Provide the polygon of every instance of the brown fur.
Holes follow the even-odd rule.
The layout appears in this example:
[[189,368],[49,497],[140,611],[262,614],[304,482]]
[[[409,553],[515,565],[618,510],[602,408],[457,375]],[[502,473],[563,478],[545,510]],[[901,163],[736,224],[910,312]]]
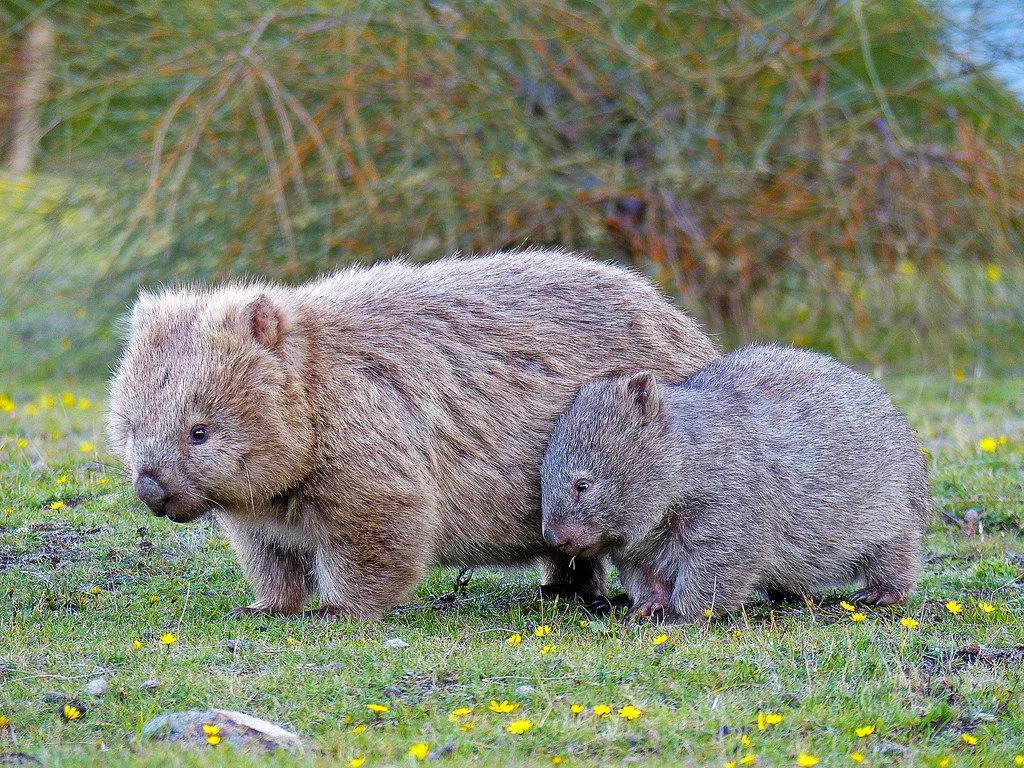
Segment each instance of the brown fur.
[[[599,560],[569,570],[568,561],[541,537],[538,465],[552,424],[584,380],[644,366],[676,382],[717,356],[714,346],[694,322],[670,306],[647,282],[625,271],[559,252],[536,251],[414,265],[398,261],[348,270],[303,286],[247,285],[143,294],[135,308],[124,358],[111,386],[110,437],[134,480],[147,471],[168,497],[152,507],[177,522],[215,513],[237,555],[257,598],[245,612],[295,613],[317,592],[327,613],[374,618],[404,599],[430,566],[541,563],[545,581],[574,592],[604,594],[604,570]],[[209,428],[206,443],[194,444],[189,431],[199,423]]]

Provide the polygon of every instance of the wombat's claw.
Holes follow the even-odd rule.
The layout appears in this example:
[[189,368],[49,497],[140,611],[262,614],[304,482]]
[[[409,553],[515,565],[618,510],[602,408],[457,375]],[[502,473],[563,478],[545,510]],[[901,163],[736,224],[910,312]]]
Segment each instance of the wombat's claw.
[[604,595],[596,596],[590,596],[585,599],[585,609],[588,613],[599,616],[607,615],[613,612],[617,608],[624,608],[628,609],[632,607],[632,603],[627,594],[622,594],[609,597]]
[[251,616],[266,615],[268,611],[250,606],[244,606],[232,610],[223,616],[223,620],[235,620]]
[[302,613],[303,618],[309,618],[317,621],[326,622],[332,622],[344,617],[344,613],[341,608],[334,606],[323,606],[319,608],[307,610]]
[[665,622],[666,616],[666,612],[665,607],[656,602],[651,601],[641,603],[634,606],[627,615],[627,622],[632,624],[647,620],[657,623]]
[[871,586],[854,592],[851,596],[851,600],[855,603],[882,607],[894,605],[904,602],[907,596],[906,593],[894,587],[888,586]]

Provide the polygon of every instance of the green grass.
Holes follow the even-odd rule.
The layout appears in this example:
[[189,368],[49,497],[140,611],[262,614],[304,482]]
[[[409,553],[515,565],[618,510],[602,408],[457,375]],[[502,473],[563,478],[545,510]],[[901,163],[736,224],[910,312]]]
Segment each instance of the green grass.
[[[425,741],[440,764],[546,764],[559,755],[566,766],[607,764],[724,765],[752,752],[756,765],[792,765],[802,751],[829,765],[848,765],[855,749],[870,765],[1013,765],[1014,755],[1024,753],[1022,578],[1024,380],[969,378],[965,381],[907,378],[883,381],[907,412],[931,454],[931,474],[938,510],[928,535],[922,583],[908,607],[872,611],[857,625],[839,605],[840,593],[828,594],[809,607],[750,604],[744,614],[694,627],[634,627],[588,618],[575,607],[534,600],[535,573],[477,572],[464,592],[452,593],[453,571],[435,571],[407,605],[376,624],[334,624],[260,618],[225,623],[220,616],[249,600],[248,587],[222,536],[207,522],[184,528],[148,516],[115,475],[93,462],[106,457],[99,385],[79,384],[44,409],[38,385],[6,393],[14,402],[14,415],[0,411],[0,712],[11,724],[0,732],[0,752],[25,752],[51,765],[346,765],[352,757],[367,757],[366,765],[411,764],[409,745]],[[207,706],[240,709],[282,724],[310,739],[306,755],[252,758],[218,747],[189,752],[138,741],[140,726],[157,713]],[[983,535],[966,536],[952,520],[968,509],[980,510]],[[87,710],[81,719],[66,723],[57,713],[64,699],[74,699]],[[87,696],[82,687],[94,676],[105,676],[110,688],[101,699]],[[489,712],[491,698],[519,704],[514,715]],[[782,714],[781,723],[757,730],[757,712]],[[522,736],[507,733],[506,725],[519,717],[534,723]],[[1008,438],[993,453],[979,450],[979,438]],[[626,703],[643,710],[630,722],[616,713]],[[457,707],[471,707],[473,713],[453,723],[448,714]],[[384,649],[391,636],[409,642],[406,650]],[[365,707],[374,701],[390,709],[376,718]],[[608,719],[595,718],[591,707],[611,705]],[[858,739],[854,728],[874,724],[874,734]],[[170,631],[178,642],[163,648],[158,637]],[[550,624],[551,637],[535,637],[534,627]],[[963,604],[960,616],[945,609],[949,599]],[[152,693],[139,690],[146,679],[161,684]],[[518,648],[506,643],[514,631],[524,635]],[[920,622],[913,630],[900,626],[905,615]],[[589,708],[577,716],[569,710],[574,702]],[[664,631],[669,639],[658,647],[651,640]],[[978,602],[996,606],[987,615]]]

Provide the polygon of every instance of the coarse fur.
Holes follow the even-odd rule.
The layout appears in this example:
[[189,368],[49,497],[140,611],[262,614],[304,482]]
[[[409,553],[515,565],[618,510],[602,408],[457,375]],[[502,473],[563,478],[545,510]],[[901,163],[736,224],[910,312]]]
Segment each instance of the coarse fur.
[[670,381],[680,381],[718,355],[713,344],[694,322],[671,306],[648,282],[628,271],[557,251],[528,251],[414,265],[399,260],[346,270],[296,288],[262,283],[144,293],[134,308],[124,357],[110,387],[109,435],[139,494],[155,512],[182,523],[212,512],[223,528],[256,595],[252,605],[237,612],[296,613],[317,593],[324,615],[374,618],[403,600],[431,565],[541,564],[543,581],[557,592],[604,595],[605,570],[601,560],[574,563],[545,542],[540,533],[539,463],[552,423],[584,380],[647,367]]
[[777,346],[755,346],[725,355],[676,386],[661,385],[650,371],[587,383],[557,421],[541,464],[544,535],[569,555],[611,555],[638,616],[662,615],[668,621],[690,621],[703,617],[707,609],[718,612],[736,609],[755,588],[773,597],[809,595],[825,587],[863,581],[864,587],[854,598],[866,603],[887,604],[903,601],[916,583],[923,531],[930,505],[924,462],[917,441],[901,414],[877,383],[824,355]]

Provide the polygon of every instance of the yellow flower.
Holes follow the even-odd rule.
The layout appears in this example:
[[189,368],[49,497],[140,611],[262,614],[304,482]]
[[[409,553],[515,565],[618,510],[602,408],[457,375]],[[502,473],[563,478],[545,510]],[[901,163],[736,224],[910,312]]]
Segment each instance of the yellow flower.
[[732,636],[737,639],[741,638],[742,634],[741,630],[737,629],[736,629],[732,631]]
[[60,438],[60,432],[56,430],[52,430],[49,435],[51,440],[54,441],[58,441]]
[[875,725],[865,725],[855,729],[856,735],[861,738],[864,738],[871,735],[875,729]]
[[109,478],[105,476],[100,478],[99,477],[98,483],[102,485],[109,483]]
[[13,412],[15,409],[15,405],[12,399],[6,395],[0,395],[0,410],[9,413]]
[[365,762],[365,757],[354,757],[349,760],[347,765],[351,768],[360,768]]
[[96,596],[100,595],[103,591],[97,586],[92,586],[89,591],[91,595]]
[[82,397],[78,399],[78,408],[81,410],[88,410],[91,406],[91,402],[88,398]]
[[64,406],[69,407],[74,404],[76,399],[74,395],[69,392],[64,391],[61,395],[61,401]]
[[532,721],[528,719],[522,719],[520,720],[516,720],[509,723],[506,730],[510,733],[516,735],[521,735],[531,728],[533,725]]
[[656,646],[661,645],[667,642],[668,638],[668,634],[660,634],[652,639],[652,643]]
[[713,614],[713,612],[711,608],[705,608],[704,612],[704,616],[707,618],[711,618]]
[[423,742],[419,742],[412,745],[409,749],[408,754],[418,761],[423,761],[429,753],[429,745]]
[[475,727],[475,723],[471,721],[463,723],[460,727],[460,731],[465,732],[472,731]]
[[138,639],[132,639],[132,646],[133,650],[137,651],[141,649],[142,645],[142,641]]
[[165,646],[169,646],[177,642],[176,636],[172,633],[166,633],[160,636],[160,642]]
[[1014,756],[1014,765],[1019,768],[1024,766],[1024,754],[1019,754]]
[[996,438],[996,440],[997,444],[1001,446],[1007,444],[1008,440],[1006,436],[1001,435]]
[[[579,621],[579,626],[582,628],[588,628],[590,624],[589,620],[584,619]],[[552,758],[553,761],[556,758]]]
[[65,719],[71,721],[81,718],[82,714],[81,710],[73,704],[67,703],[63,705],[62,714]]
[[849,756],[852,763],[857,764],[861,763],[864,759],[864,755],[859,752],[855,751],[851,752]]
[[25,411],[28,416],[32,416],[36,415],[37,411],[37,407],[33,404],[26,404]]
[[987,280],[994,283],[999,281],[1001,277],[1001,268],[995,264],[987,264],[985,271],[985,275]]
[[961,737],[963,742],[970,746],[975,746],[978,742],[978,738],[968,733],[963,733]]
[[918,621],[911,617],[904,617],[899,621],[903,627],[907,629],[916,629],[919,625]]
[[738,762],[742,765],[749,765],[754,763],[756,756],[752,753],[746,753]]
[[8,716],[4,715],[0,715],[0,729],[7,728],[10,724],[10,720]]
[[390,711],[388,706],[375,703],[367,704],[367,709],[375,714],[382,714]]
[[207,735],[206,738],[207,742],[212,746],[215,746],[221,742],[221,736],[217,735]]
[[897,268],[899,274],[906,276],[910,276],[914,274],[915,266],[913,262],[907,259],[903,259],[898,263]]
[[782,719],[782,715],[778,713],[770,713],[765,715],[765,720],[768,725],[776,725],[780,723]]
[[856,610],[855,606],[844,600],[840,602],[840,606],[845,610],[849,612],[852,612]]
[[515,647],[521,644],[522,640],[522,637],[520,633],[513,633],[507,640],[508,646]]
[[628,704],[618,709],[618,714],[624,719],[632,721],[640,717],[643,711],[630,704]]
[[365,724],[361,724],[354,726],[351,730],[352,733],[357,735],[363,733],[367,730],[368,726]]
[[40,396],[39,403],[43,409],[47,409],[53,407],[56,401],[53,395],[47,393]]
[[983,602],[978,602],[978,608],[984,613],[990,613],[995,611],[995,606],[989,603]]
[[11,507],[5,507],[3,511],[4,514],[10,516],[8,515],[13,515],[14,511],[15,510]]
[[67,474],[63,474],[57,478],[56,483],[56,484],[61,485],[65,484],[67,481]]
[[449,718],[454,721],[459,719],[468,715],[472,712],[472,709],[467,707],[460,707],[455,709],[450,713]]
[[952,760],[948,757],[943,756],[943,757],[938,758],[936,762],[937,768],[948,768]]
[[23,449],[27,448],[28,444],[27,440],[23,438],[19,438],[16,443],[18,448]]
[[545,637],[551,634],[551,627],[548,625],[541,625],[535,628],[534,633],[537,637]]
[[551,764],[555,766],[561,765],[564,760],[562,756],[557,755],[551,757]]
[[996,440],[990,437],[986,437],[978,440],[978,446],[982,452],[993,452],[997,450],[997,444]]
[[960,382],[964,381],[965,377],[965,372],[963,368],[957,367],[953,369],[953,378],[955,382]]
[[948,612],[955,615],[961,614],[964,610],[964,606],[960,603],[956,601],[948,601],[945,605]]
[[819,759],[811,754],[802,752],[797,756],[796,763],[803,768],[810,768],[818,763]]
[[752,742],[749,737],[745,734],[741,734],[741,738],[740,740],[743,747],[748,748],[752,746]]
[[850,619],[855,623],[859,623],[865,620],[866,614],[859,612],[855,612],[850,614]]
[[502,700],[500,703],[495,700],[490,700],[489,707],[490,711],[498,713],[512,713],[520,706],[516,703],[509,702],[508,700]]
[[584,711],[585,707],[584,705],[575,703],[570,706],[570,710],[572,714],[579,714]]
[[150,605],[152,605],[159,601],[158,600],[159,598],[155,595],[151,595],[149,599],[149,601]]
[[48,506],[52,510],[57,511],[61,509],[65,506],[64,502],[61,500],[53,502]]
[[553,653],[557,651],[557,644],[547,644],[541,648],[540,653],[542,655],[546,655],[550,653]]
[[593,711],[596,716],[600,718],[606,718],[610,715],[611,709],[609,706],[601,704],[593,707]]
[[218,725],[206,723],[202,725],[202,730],[206,736],[214,736],[219,735],[220,730]]
[[82,441],[79,446],[79,451],[83,453],[88,453],[93,452],[94,448],[93,444],[87,441]]
[[736,768],[736,761],[729,761],[723,765],[723,768]]

